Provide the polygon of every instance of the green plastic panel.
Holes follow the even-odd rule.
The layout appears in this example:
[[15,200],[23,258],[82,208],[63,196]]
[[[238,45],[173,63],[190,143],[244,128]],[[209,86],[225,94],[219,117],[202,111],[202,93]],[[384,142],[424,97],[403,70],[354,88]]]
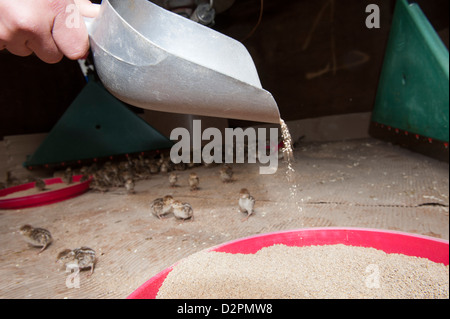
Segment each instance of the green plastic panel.
[[449,52],[418,5],[404,0],[398,0],[396,6],[384,62],[382,70],[373,114],[372,121],[413,133],[443,141],[449,141]]
[[161,134],[114,97],[100,84],[91,79],[63,115],[33,155],[28,158],[23,166],[29,167],[74,162],[84,160],[89,160],[117,155],[130,154],[172,148],[173,142]]

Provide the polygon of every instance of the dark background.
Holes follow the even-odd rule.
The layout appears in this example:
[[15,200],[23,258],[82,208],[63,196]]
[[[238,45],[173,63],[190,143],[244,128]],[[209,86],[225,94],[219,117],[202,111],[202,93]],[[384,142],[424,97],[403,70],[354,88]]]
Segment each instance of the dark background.
[[[278,104],[283,119],[287,121],[331,115],[365,112],[372,110],[395,4],[395,0],[282,0],[265,0],[262,22],[250,38],[246,38],[258,22],[261,0],[236,0],[235,4],[227,11],[217,16],[214,29],[243,42],[253,57],[264,88],[273,94]],[[49,132],[86,83],[77,62],[64,59],[59,63],[52,65],[42,62],[34,56],[17,57],[4,50],[0,52],[0,138],[11,135]],[[449,0],[417,1],[437,31],[443,36],[448,47],[448,19]],[[381,29],[367,29],[365,23],[367,15],[364,8],[371,3],[379,5],[381,12]],[[230,119],[230,126],[245,126],[252,123]]]

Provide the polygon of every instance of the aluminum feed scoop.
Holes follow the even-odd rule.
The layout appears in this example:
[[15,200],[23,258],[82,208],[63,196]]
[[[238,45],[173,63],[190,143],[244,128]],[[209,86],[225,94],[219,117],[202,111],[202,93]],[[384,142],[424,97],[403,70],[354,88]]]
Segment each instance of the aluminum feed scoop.
[[213,30],[162,8],[146,0],[103,0],[98,17],[87,22],[95,67],[104,86],[117,98],[127,103],[141,108],[166,112],[200,115],[272,123],[279,123],[280,117],[277,105],[272,95],[262,87],[253,60],[244,46],[239,42]]

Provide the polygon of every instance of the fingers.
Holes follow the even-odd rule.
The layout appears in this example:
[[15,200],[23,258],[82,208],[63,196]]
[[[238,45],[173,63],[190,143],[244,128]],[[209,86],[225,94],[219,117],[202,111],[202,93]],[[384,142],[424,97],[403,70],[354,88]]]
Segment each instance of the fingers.
[[87,30],[85,24],[78,8],[72,1],[66,1],[68,2],[67,6],[56,15],[54,20],[52,32],[53,39],[59,50],[70,59],[78,59],[82,58],[87,54],[89,47],[89,42]]
[[97,16],[100,10],[100,6],[92,3],[88,0],[65,0],[70,3],[66,5],[65,10],[59,12],[55,19],[52,32],[54,41],[62,53],[70,59],[80,59],[85,57],[89,49],[89,40],[86,26],[82,17],[89,17],[93,18]]
[[[2,2],[0,7],[5,14],[0,17],[0,49],[6,49],[13,54],[20,56],[27,56],[32,54],[34,45],[31,43],[35,37],[34,33],[42,33],[42,29],[47,29],[47,33],[50,33],[51,28],[51,24],[39,23],[35,17],[26,10],[19,11],[17,6],[5,6],[5,2]],[[50,34],[46,38],[51,38]]]
[[82,16],[91,18],[95,18],[98,14],[100,10],[100,5],[94,4],[92,3],[88,0],[74,0],[74,1],[78,8]]
[[70,59],[79,59],[85,57],[89,48],[88,34],[82,16],[95,17],[98,13],[101,6],[93,4],[88,0],[0,0],[0,50],[6,49],[15,55],[28,56],[34,52],[39,58],[48,63],[57,63],[65,55]]
[[13,43],[11,43],[4,47],[8,50],[8,51],[15,55],[24,57],[27,56],[31,55],[33,52],[30,48],[27,47],[27,42],[23,41],[16,41]]
[[31,54],[32,50],[28,48],[26,44],[27,40],[26,36],[22,34],[18,36],[15,37],[14,41],[11,41],[8,36],[9,31],[4,25],[0,24],[0,50],[7,49],[12,53],[19,56],[27,56]]
[[53,39],[53,38],[49,32],[45,35],[41,36],[33,36],[27,43],[27,47],[35,53],[37,57],[47,63],[51,64],[59,62],[63,57],[63,53],[59,49]]

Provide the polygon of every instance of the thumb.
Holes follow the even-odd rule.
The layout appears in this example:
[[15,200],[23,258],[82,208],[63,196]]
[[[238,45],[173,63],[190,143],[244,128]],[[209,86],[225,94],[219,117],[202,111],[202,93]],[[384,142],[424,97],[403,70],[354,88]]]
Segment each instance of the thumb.
[[74,1],[78,8],[82,16],[91,18],[95,18],[98,14],[100,9],[100,5],[94,4],[92,3],[88,0],[74,0]]
[[89,47],[89,42],[87,29],[79,10],[75,4],[71,1],[67,1],[67,5],[55,17],[52,33],[54,41],[61,52],[70,59],[78,59],[82,58],[87,54]]

